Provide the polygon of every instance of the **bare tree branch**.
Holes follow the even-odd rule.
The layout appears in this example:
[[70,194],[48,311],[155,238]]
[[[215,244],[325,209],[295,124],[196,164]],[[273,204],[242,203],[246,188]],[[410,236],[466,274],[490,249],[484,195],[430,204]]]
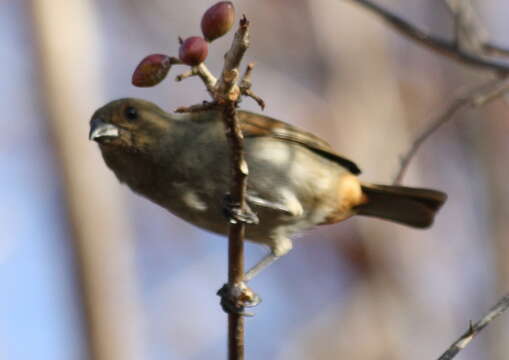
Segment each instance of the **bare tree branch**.
[[455,39],[457,47],[463,51],[468,53],[475,54],[481,57],[485,56],[484,44],[488,42],[488,34],[478,14],[475,10],[473,5],[472,0],[445,0],[444,2],[450,11],[454,21],[454,25]]
[[429,126],[423,130],[421,134],[417,136],[406,153],[401,158],[401,162],[400,167],[393,181],[393,184],[400,184],[407,170],[410,163],[423,143],[443,125],[452,119],[459,112],[468,108],[473,108],[485,105],[491,101],[501,96],[509,91],[509,83],[505,77],[492,80],[487,83],[470,90],[467,94],[456,99],[447,109],[431,122]]
[[[369,0],[347,0],[353,3],[363,7],[378,16],[390,26],[404,36],[429,49],[444,56],[446,56],[456,61],[464,64],[497,72],[501,74],[505,74],[509,73],[509,64],[489,59],[473,54],[467,52],[458,47],[456,41],[450,41],[437,37],[422,30],[386,9]],[[487,43],[483,45],[486,50],[486,55],[493,54],[508,54],[509,50],[504,49],[492,44]]]
[[55,175],[60,177],[61,185],[58,190],[62,192],[62,208],[66,215],[61,218],[69,230],[67,241],[74,251],[73,255],[76,267],[77,291],[80,298],[75,300],[78,314],[75,326],[83,326],[83,348],[86,352],[76,357],[98,360],[142,360],[146,353],[144,337],[142,303],[136,277],[136,270],[131,222],[126,212],[118,182],[104,170],[98,159],[97,151],[90,146],[86,136],[88,125],[82,117],[103,100],[103,85],[105,75],[98,63],[91,59],[88,66],[77,71],[75,65],[61,54],[71,53],[80,58],[100,58],[99,33],[97,26],[99,8],[91,1],[75,1],[61,2],[59,11],[55,11],[55,4],[44,0],[26,2],[26,16],[30,16],[35,49],[34,56],[40,86],[37,90],[47,112],[40,116],[47,116],[48,140],[56,162]]
[[440,356],[437,360],[448,360],[452,359],[463,349],[492,321],[504,312],[509,308],[509,294],[500,299],[496,305],[492,307],[488,313],[475,324],[470,324],[469,329]]
[[[204,63],[194,66],[189,70],[179,75],[174,79],[179,82],[193,76],[198,76],[202,81],[206,87],[207,90],[212,98],[215,98],[216,94],[216,88],[217,80]],[[170,60],[175,58],[172,57]]]
[[[232,180],[230,190],[231,198],[233,202],[238,204],[238,209],[245,209],[245,196],[247,184],[248,167],[244,159],[243,150],[243,138],[236,114],[234,103],[230,103],[224,107],[223,114],[223,119],[225,124],[226,132],[231,149],[232,175]],[[245,225],[243,222],[230,222],[229,234],[228,277],[228,283],[234,287],[243,282],[244,274],[244,255],[243,257]],[[244,321],[242,313],[230,312],[228,315],[228,350],[230,360],[240,359],[244,359]]]
[[487,55],[492,56],[496,56],[509,58],[509,49],[502,48],[492,44],[488,43],[484,45],[484,50],[486,54]]
[[[222,74],[215,87],[215,98],[217,102],[223,104],[223,120],[225,127],[225,131],[231,150],[231,169],[230,200],[238,210],[242,211],[246,209],[245,197],[247,185],[248,166],[244,159],[243,148],[243,138],[236,114],[236,106],[241,92],[234,90],[238,76],[238,67],[249,44],[249,35],[248,31],[249,23],[244,17],[241,21],[230,49],[225,56],[225,62]],[[245,224],[241,221],[235,221],[231,219],[229,229],[228,278],[230,288],[238,289],[244,278],[244,242]],[[233,311],[228,314],[228,359],[233,360],[239,360],[244,358],[244,324],[243,313]]]
[[263,111],[265,107],[265,103],[263,99],[258,96],[251,90],[252,84],[251,79],[251,75],[255,65],[254,63],[250,63],[246,68],[246,70],[241,80],[239,87],[242,95],[249,97],[250,97],[254,100],[255,100]]
[[231,180],[227,207],[229,218],[229,232],[228,283],[218,291],[223,309],[228,312],[228,359],[233,360],[240,360],[244,358],[244,316],[249,314],[244,313],[244,307],[253,306],[259,302],[259,298],[244,284],[244,257],[243,253],[244,243],[245,223],[256,223],[257,219],[246,204],[245,197],[247,186],[248,167],[243,155],[243,137],[236,113],[236,109],[242,95],[250,96],[263,105],[263,100],[245,90],[250,87],[249,77],[252,70],[250,66],[241,84],[242,88],[238,85],[239,75],[239,66],[244,55],[249,46],[249,21],[243,16],[230,48],[226,55],[223,69],[219,80],[215,78],[203,63],[178,76],[176,80],[180,81],[195,75],[199,76],[205,85],[213,102],[177,108],[177,112],[194,112],[208,110],[215,108],[222,112],[226,136],[230,147],[231,165]]

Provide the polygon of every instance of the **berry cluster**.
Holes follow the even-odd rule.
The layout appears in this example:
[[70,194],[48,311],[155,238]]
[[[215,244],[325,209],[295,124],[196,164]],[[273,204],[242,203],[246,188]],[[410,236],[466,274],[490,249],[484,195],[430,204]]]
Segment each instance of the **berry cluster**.
[[[208,43],[226,34],[233,27],[235,16],[235,10],[231,1],[221,1],[209,8],[204,14],[201,21],[201,28],[203,37],[195,36],[189,37],[184,40],[180,39],[179,60],[183,63],[190,66],[196,66],[204,62],[208,54]],[[153,54],[145,57],[136,68],[132,77],[132,84],[138,87],[151,87],[156,85],[162,81],[167,75],[175,59],[163,54]]]

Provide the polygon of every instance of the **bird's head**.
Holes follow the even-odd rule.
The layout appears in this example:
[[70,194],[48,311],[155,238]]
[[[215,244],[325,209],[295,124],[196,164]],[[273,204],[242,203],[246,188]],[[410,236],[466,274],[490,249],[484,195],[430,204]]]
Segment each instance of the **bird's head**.
[[112,150],[116,151],[139,152],[145,152],[150,150],[163,136],[169,132],[172,125],[172,121],[168,114],[156,105],[150,102],[139,99],[129,98],[125,98],[110,102],[97,110],[91,118],[90,123],[89,139],[97,142],[102,151]]

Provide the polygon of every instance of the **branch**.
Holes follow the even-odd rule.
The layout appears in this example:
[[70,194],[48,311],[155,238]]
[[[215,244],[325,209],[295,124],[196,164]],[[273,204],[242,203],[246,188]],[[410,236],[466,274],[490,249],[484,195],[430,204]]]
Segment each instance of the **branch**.
[[252,84],[251,79],[251,75],[255,65],[254,63],[250,63],[246,68],[246,70],[243,76],[239,86],[241,94],[245,96],[250,97],[255,101],[256,101],[263,111],[265,107],[265,103],[263,99],[258,96],[251,90]]
[[477,335],[492,321],[500,315],[509,308],[509,295],[505,295],[495,306],[493,306],[487,314],[476,323],[473,326],[471,323],[469,329],[440,356],[438,360],[448,360],[452,359],[472,341],[476,335]]
[[224,126],[225,133],[230,151],[231,177],[229,192],[226,196],[225,212],[227,213],[229,224],[228,237],[229,241],[228,252],[228,282],[217,293],[221,298],[221,305],[228,314],[228,359],[233,360],[244,360],[244,316],[251,315],[244,312],[245,307],[255,306],[260,302],[260,298],[244,284],[244,245],[245,223],[255,224],[259,221],[246,202],[248,167],[244,157],[243,147],[243,136],[236,111],[242,95],[252,97],[263,108],[264,102],[250,90],[251,84],[250,77],[254,65],[250,64],[239,86],[239,66],[245,53],[249,46],[249,22],[244,14],[239,23],[239,27],[235,34],[231,47],[225,55],[224,65],[220,76],[217,80],[204,63],[194,66],[189,70],[177,76],[175,81],[181,81],[193,76],[198,76],[206,87],[212,101],[185,107],[178,107],[175,112],[188,113],[215,110],[221,112]]
[[217,85],[217,92],[225,96],[234,97],[236,101],[241,94],[236,82],[239,72],[238,68],[244,54],[249,46],[249,35],[248,30],[249,26],[249,22],[244,14],[240,21],[240,25],[234,37],[232,46],[226,54],[225,57],[225,61],[222,73]]
[[[416,27],[402,18],[398,16],[369,0],[347,0],[363,7],[378,16],[390,26],[404,36],[429,49],[439,54],[450,58],[456,61],[464,64],[497,72],[501,74],[509,74],[509,64],[485,58],[466,52],[457,46],[457,41],[449,41],[432,35]],[[482,45],[486,51],[486,55],[493,54],[508,56],[509,50],[504,49],[492,44],[486,43]]]
[[215,98],[216,90],[215,92],[215,87],[217,83],[217,79],[214,76],[209,70],[203,62],[200,65],[194,66],[188,71],[181,74],[177,76],[175,80],[178,82],[193,76],[198,76],[202,80],[205,85],[207,90],[212,98]]
[[470,91],[465,95],[457,99],[441,114],[434,120],[430,124],[419,136],[417,136],[408,150],[401,158],[401,162],[400,167],[392,183],[396,185],[401,183],[410,163],[423,143],[443,125],[452,119],[461,111],[468,108],[473,108],[483,106],[499,97],[509,91],[509,82],[506,81],[507,77],[502,78],[498,78],[475,88]]
[[504,57],[509,58],[509,49],[502,48],[498,46],[493,44],[487,43],[488,44],[484,44],[484,50],[487,55],[494,56]]
[[[223,120],[225,128],[225,133],[230,147],[231,167],[230,199],[234,207],[241,211],[246,211],[245,193],[246,195],[248,168],[244,159],[243,148],[243,137],[236,114],[236,105],[240,96],[236,83],[238,76],[238,67],[249,44],[249,23],[244,16],[236,33],[231,47],[225,56],[225,62],[221,76],[217,83],[215,97],[216,101],[223,104]],[[244,243],[245,224],[241,221],[235,221],[231,218],[229,228],[228,280],[228,285],[237,292],[239,299],[243,289],[244,270],[244,257],[243,253]],[[242,312],[231,311],[228,315],[228,355],[231,360],[244,359],[244,321]]]
[[[248,168],[243,156],[243,138],[236,114],[235,103],[231,102],[224,106],[223,115],[223,119],[226,133],[231,150],[231,159],[232,179],[230,187],[230,194],[232,202],[240,209],[246,209],[245,197],[247,182]],[[243,256],[244,243],[245,223],[238,221],[230,221],[229,229],[228,266],[228,282],[230,286],[236,287],[243,283],[244,273],[244,254]],[[244,327],[243,314],[236,312],[230,312],[228,315],[228,346],[230,359],[243,359],[244,345]]]
[[484,45],[488,40],[488,34],[479,16],[475,10],[471,0],[443,0],[449,10],[453,18],[454,24],[454,35],[457,47],[463,51],[468,53],[475,54],[481,57],[485,55]]
[[466,40],[467,42],[474,43],[474,47],[481,55],[490,56],[509,57],[509,49],[505,49],[488,42],[488,36],[486,31],[480,20],[479,15],[473,10],[472,0],[444,0],[446,5],[454,19],[455,24],[455,37],[460,47],[462,46],[461,42]]
[[247,185],[248,166],[244,158],[243,147],[243,136],[236,112],[237,107],[242,95],[249,95],[242,92],[238,84],[240,63],[249,45],[249,21],[243,16],[230,48],[226,55],[223,69],[220,78],[216,79],[203,63],[178,76],[177,81],[196,75],[203,81],[213,101],[186,107],[179,107],[176,112],[194,112],[215,109],[221,111],[227,140],[230,148],[231,180],[226,209],[229,219],[228,283],[223,286],[218,292],[223,308],[228,314],[228,358],[232,360],[242,360],[244,356],[244,316],[249,314],[244,313],[244,307],[253,306],[259,302],[259,298],[244,284],[244,236],[246,223],[257,223],[257,218],[250,210],[245,200]]

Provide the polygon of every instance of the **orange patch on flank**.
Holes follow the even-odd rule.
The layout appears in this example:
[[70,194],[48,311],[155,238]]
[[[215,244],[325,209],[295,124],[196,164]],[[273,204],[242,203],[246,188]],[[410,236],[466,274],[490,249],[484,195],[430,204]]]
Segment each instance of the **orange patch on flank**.
[[333,224],[344,220],[355,214],[350,210],[354,207],[367,202],[367,196],[362,191],[360,182],[356,176],[348,174],[340,177],[337,186],[337,192],[336,199],[339,199],[335,205],[335,208],[326,218],[322,224]]

